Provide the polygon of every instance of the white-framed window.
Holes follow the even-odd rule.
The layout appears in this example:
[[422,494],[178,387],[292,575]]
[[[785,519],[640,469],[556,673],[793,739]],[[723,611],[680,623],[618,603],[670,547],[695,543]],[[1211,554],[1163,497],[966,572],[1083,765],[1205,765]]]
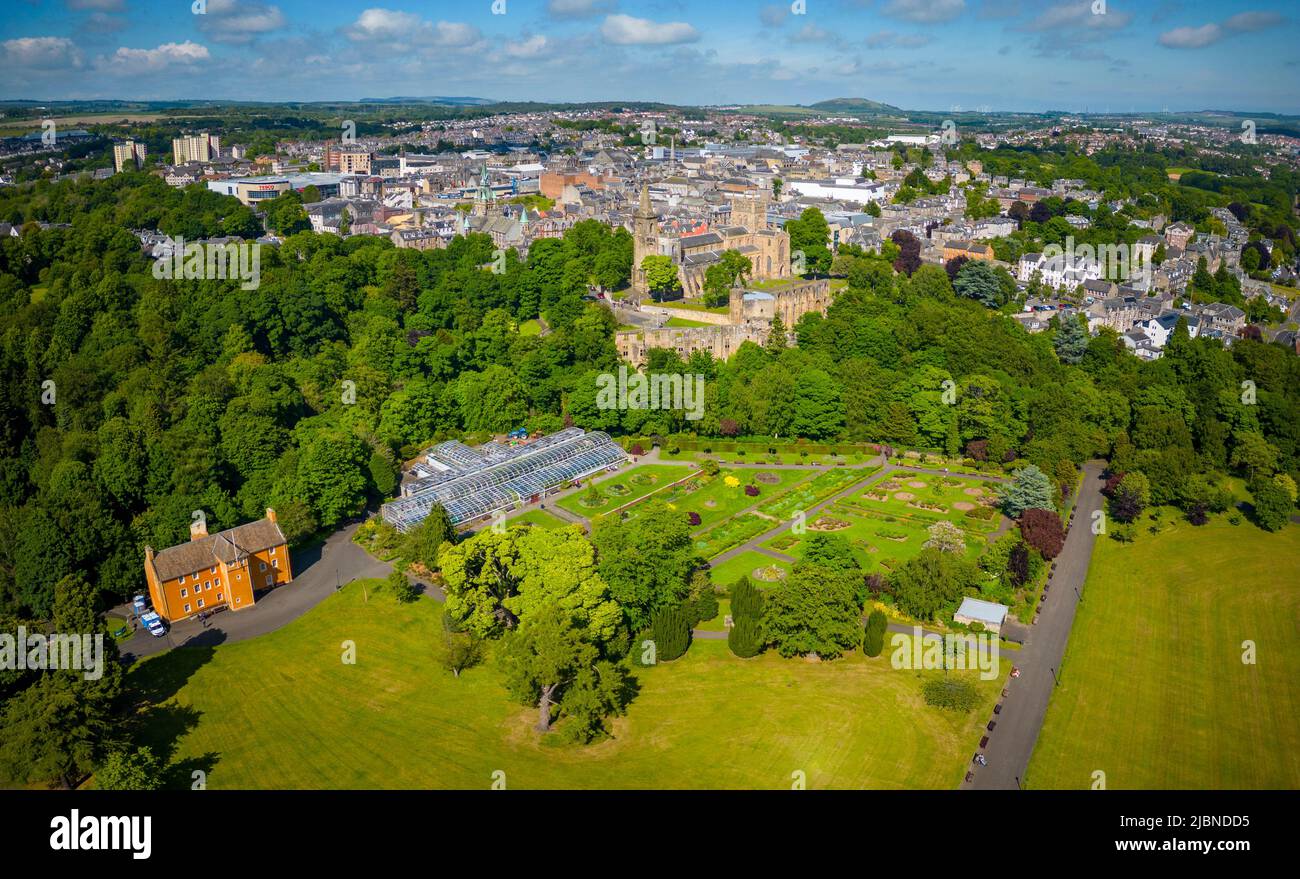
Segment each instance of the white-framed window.
[[189,604],[185,604],[184,607],[184,612],[188,614],[189,613],[191,612],[191,605]]
[[264,572],[267,568],[267,566],[266,562],[262,561],[261,563],[260,561],[260,570]]
[[205,591],[210,591],[213,585],[209,582],[205,582]]
[[205,581],[205,589],[210,589],[211,587],[211,581]]
[[271,547],[270,552],[271,555],[275,555],[277,551],[277,547],[272,546],[274,547]]
[[183,588],[181,589],[180,590],[180,598],[184,598],[188,596],[188,590],[184,588]]
[[238,574],[237,572],[236,577],[237,580],[242,580],[242,574]]
[[240,597],[236,597],[235,601],[236,605],[242,603],[242,598]]
[[274,568],[278,569],[278,559],[274,559],[273,561],[272,559],[272,565]]
[[274,574],[266,574],[266,585],[269,586],[273,585],[274,581]]
[[213,581],[215,586],[219,589],[221,586],[221,581],[218,579]]
[[184,583],[186,579],[186,575],[181,575],[178,580],[179,583]]
[[219,591],[216,596],[216,600],[220,602],[224,600],[223,598],[223,594]]
[[217,572],[217,568],[216,566],[212,566],[210,570],[211,575],[212,574],[216,574]]
[[204,599],[200,599],[197,602],[197,606],[202,609],[205,605]]

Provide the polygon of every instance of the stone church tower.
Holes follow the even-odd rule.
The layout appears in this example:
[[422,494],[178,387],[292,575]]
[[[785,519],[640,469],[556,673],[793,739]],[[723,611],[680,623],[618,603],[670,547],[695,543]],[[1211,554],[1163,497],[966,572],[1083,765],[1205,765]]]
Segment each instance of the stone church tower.
[[648,189],[648,185],[643,184],[638,207],[633,213],[634,264],[632,274],[632,292],[636,297],[648,296],[649,290],[642,263],[645,256],[658,253],[658,218],[651,205]]
[[730,225],[744,227],[752,233],[768,229],[767,213],[768,205],[768,199],[765,193],[752,197],[739,196],[731,198],[731,212]]

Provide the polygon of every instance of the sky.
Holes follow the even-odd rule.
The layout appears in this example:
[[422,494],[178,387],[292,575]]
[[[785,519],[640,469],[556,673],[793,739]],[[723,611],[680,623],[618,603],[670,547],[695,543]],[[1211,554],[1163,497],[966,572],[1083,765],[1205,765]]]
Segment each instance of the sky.
[[0,99],[65,99],[335,101],[371,97],[448,95],[538,101],[650,100],[695,105],[750,103],[806,104],[837,97],[863,97],[909,109],[1104,112],[1222,109],[1300,114],[1300,4],[1293,0],[798,0],[457,0],[434,2],[370,0],[2,0],[6,14],[0,18]]

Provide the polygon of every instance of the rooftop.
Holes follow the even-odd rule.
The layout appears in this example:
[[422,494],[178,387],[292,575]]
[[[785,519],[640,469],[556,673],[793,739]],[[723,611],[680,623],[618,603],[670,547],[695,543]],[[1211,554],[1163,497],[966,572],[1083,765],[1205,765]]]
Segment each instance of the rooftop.
[[962,602],[955,615],[962,616],[988,624],[1001,625],[1005,619],[1009,609],[1003,604],[967,597]]

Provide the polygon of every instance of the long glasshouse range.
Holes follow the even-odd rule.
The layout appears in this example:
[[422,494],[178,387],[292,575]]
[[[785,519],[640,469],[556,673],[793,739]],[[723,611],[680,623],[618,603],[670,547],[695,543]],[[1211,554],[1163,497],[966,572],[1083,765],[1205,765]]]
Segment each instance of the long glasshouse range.
[[455,525],[538,500],[546,493],[600,471],[617,467],[626,460],[625,451],[603,433],[569,428],[539,439],[515,443],[491,442],[472,448],[454,440],[434,446],[411,469],[412,478],[403,486],[401,498],[381,506],[382,518],[403,532],[411,529],[424,519],[434,504],[442,505]]

